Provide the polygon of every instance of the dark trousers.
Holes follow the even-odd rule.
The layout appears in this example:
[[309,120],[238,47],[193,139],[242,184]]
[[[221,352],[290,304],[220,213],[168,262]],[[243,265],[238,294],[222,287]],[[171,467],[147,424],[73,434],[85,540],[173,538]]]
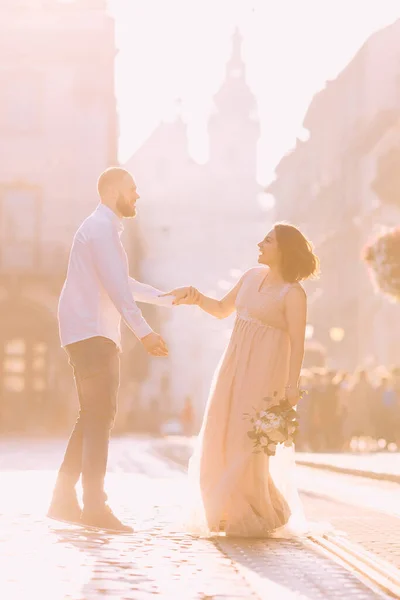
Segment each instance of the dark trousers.
[[107,466],[109,439],[116,413],[119,384],[119,351],[114,342],[104,337],[95,337],[65,346],[74,374],[80,405],[79,415],[69,440],[60,472],[72,485],[76,484],[82,474],[83,500],[85,508],[94,509],[101,508],[107,499],[104,489],[104,480]]

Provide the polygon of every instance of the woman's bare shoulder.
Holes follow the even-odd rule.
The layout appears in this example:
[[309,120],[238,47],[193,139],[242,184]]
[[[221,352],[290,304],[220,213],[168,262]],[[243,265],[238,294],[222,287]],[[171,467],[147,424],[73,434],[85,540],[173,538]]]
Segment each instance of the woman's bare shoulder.
[[307,294],[306,291],[303,286],[300,282],[296,282],[292,284],[291,284],[289,290],[288,288],[287,296],[295,297],[296,296],[300,296],[306,298],[307,298]]
[[269,272],[269,268],[265,266],[256,266],[250,268],[243,274],[242,278],[246,278],[258,275],[265,275]]

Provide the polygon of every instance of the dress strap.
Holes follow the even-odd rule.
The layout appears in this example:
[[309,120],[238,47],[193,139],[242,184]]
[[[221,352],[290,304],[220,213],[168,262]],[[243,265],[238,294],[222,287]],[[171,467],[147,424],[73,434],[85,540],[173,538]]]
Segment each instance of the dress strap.
[[289,291],[291,289],[295,287],[298,289],[302,290],[302,291],[305,295],[305,291],[302,285],[298,282],[293,282],[295,283],[289,283],[284,286],[280,293],[280,298],[283,299]]
[[280,299],[283,299],[291,288],[292,288],[294,284],[293,283],[289,283],[285,285],[284,285],[279,295]]

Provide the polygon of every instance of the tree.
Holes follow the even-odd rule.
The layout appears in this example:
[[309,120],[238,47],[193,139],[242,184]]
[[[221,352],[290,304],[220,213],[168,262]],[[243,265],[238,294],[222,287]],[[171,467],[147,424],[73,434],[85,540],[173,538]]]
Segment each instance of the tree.
[[385,295],[400,303],[400,226],[389,230],[378,236],[371,244],[367,245],[364,251],[363,258],[367,265],[374,285]]

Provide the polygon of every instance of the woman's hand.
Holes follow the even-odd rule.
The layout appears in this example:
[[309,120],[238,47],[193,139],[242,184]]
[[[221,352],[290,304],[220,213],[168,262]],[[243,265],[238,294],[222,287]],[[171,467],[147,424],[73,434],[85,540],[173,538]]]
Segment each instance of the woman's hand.
[[166,294],[162,295],[165,296],[174,295],[173,305],[179,305],[183,304],[190,305],[198,304],[200,300],[200,292],[195,288],[191,286],[185,287],[177,288]]
[[285,397],[291,406],[295,406],[298,402],[300,399],[300,392],[298,388],[299,387],[287,387],[285,390]]

